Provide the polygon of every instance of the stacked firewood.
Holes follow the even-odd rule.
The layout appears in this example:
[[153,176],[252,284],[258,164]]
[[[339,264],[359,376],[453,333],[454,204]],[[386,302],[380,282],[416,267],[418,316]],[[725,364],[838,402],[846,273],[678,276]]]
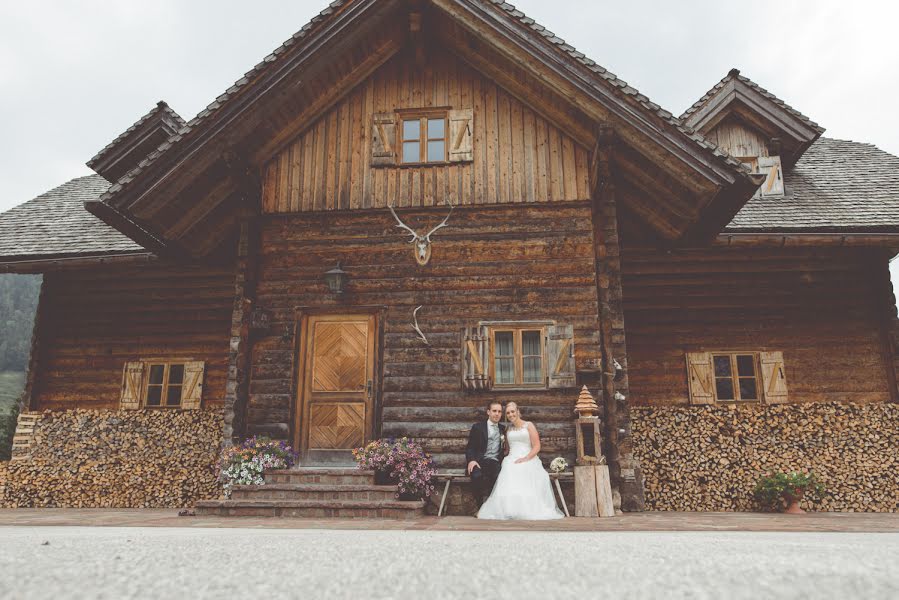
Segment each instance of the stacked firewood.
[[633,438],[645,479],[646,510],[705,511],[744,511],[757,509],[751,493],[758,478],[767,471],[813,471],[827,491],[821,502],[804,507],[822,511],[877,512],[896,512],[899,508],[899,404],[874,404],[804,403],[772,406],[633,407]]
[[0,507],[188,507],[200,499],[220,498],[221,487],[216,480],[216,465],[222,433],[222,416],[220,411],[161,411],[104,411],[72,410],[60,412],[45,412],[36,423],[27,458],[4,463],[5,484],[0,492]]

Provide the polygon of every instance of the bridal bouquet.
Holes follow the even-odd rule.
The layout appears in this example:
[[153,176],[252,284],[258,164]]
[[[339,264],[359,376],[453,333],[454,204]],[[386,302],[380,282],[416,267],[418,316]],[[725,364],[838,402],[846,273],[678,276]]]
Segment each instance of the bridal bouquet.
[[550,466],[550,470],[555,473],[559,473],[562,472],[569,466],[566,460],[562,457],[557,457],[551,461]]
[[264,485],[264,470],[269,469],[283,469],[291,467],[296,462],[296,456],[291,447],[282,441],[277,442],[265,437],[254,437],[246,440],[243,444],[231,446],[223,451],[219,459],[220,476],[226,495],[230,496],[230,492],[234,485]]

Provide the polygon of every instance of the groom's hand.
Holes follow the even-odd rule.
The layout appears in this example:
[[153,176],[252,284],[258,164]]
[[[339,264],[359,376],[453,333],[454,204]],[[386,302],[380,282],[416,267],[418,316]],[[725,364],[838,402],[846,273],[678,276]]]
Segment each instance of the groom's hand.
[[469,476],[470,476],[475,467],[480,468],[480,466],[478,462],[473,460],[468,463],[467,470]]

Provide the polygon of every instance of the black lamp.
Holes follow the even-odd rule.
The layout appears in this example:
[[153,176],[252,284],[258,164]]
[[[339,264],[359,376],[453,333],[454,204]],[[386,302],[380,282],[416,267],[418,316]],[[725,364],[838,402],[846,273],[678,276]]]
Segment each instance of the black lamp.
[[331,292],[338,295],[344,292],[348,278],[348,274],[341,267],[339,261],[336,266],[336,267],[324,273],[324,278]]

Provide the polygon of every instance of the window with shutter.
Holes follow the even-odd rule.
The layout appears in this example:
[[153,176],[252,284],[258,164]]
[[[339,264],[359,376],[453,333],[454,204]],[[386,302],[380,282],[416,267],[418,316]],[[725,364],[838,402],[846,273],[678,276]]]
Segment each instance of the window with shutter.
[[205,363],[201,361],[192,361],[184,364],[184,375],[183,384],[181,388],[181,408],[189,410],[199,409],[201,404]]
[[688,379],[691,404],[736,403],[740,402],[759,403],[764,397],[767,403],[786,402],[786,385],[783,373],[783,361],[781,352],[761,352],[715,351],[713,352],[691,352],[686,354]]
[[199,409],[201,403],[205,362],[199,361],[175,361],[169,362],[154,360],[143,361],[126,363],[124,370],[121,401],[120,405],[123,410],[135,410],[141,408],[168,408]]

